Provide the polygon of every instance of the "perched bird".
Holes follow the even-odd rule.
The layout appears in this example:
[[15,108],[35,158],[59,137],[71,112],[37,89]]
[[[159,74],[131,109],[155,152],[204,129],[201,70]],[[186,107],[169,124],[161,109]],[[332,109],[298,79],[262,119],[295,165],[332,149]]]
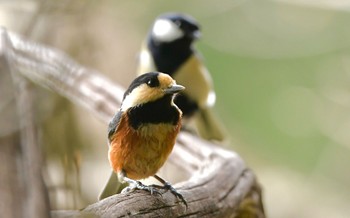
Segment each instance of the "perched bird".
[[[181,127],[181,122],[182,112],[174,103],[174,96],[185,88],[177,84],[169,75],[156,72],[142,74],[134,80],[126,91],[119,111],[113,118],[108,127],[109,157],[110,164],[114,171],[110,178],[116,177],[115,172],[120,182],[126,182],[130,185],[126,190],[135,189],[149,190],[152,194],[158,188],[163,188],[169,190],[187,205],[182,195],[175,190],[171,185],[156,174],[165,162],[172,150],[178,133]],[[138,180],[147,178],[152,176],[164,185],[162,186],[153,185],[149,186],[143,184]],[[107,197],[109,194],[106,195],[99,198]]]
[[[139,61],[139,66],[137,71],[138,75],[152,71],[159,71],[168,74],[176,80],[179,84],[183,84],[187,89],[175,98],[175,104],[182,110],[184,118],[184,124],[188,124],[192,120],[194,121],[195,127],[201,137],[206,139],[222,141],[224,138],[223,128],[222,127],[212,113],[211,109],[215,103],[216,99],[216,95],[213,86],[212,78],[203,63],[198,52],[194,49],[193,44],[200,36],[200,28],[198,23],[191,17],[183,14],[175,13],[167,13],[157,17],[146,39],[142,44]],[[194,119],[188,119],[193,117]]]

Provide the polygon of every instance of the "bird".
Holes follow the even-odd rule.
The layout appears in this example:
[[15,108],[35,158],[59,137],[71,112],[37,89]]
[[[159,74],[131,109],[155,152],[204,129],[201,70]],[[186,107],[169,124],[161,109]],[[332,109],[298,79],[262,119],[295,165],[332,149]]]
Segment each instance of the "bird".
[[[135,189],[139,189],[148,191],[152,193],[158,192],[158,188],[169,190],[187,205],[186,201],[180,193],[168,182],[156,174],[161,167],[162,167],[172,150],[181,127],[182,112],[174,102],[175,95],[185,89],[183,85],[178,85],[169,75],[158,72],[150,72],[135,78],[125,92],[121,106],[110,122],[108,128],[108,145],[109,143],[108,156],[109,162],[113,171],[111,178],[117,178],[119,182],[130,184],[121,192],[127,192]],[[164,186],[154,185],[146,185],[138,181],[149,177],[153,177],[159,181]],[[108,196],[101,196],[100,199]]]
[[212,111],[212,107],[214,106],[216,99],[212,78],[202,60],[202,57],[194,47],[194,42],[200,38],[201,33],[199,24],[194,18],[185,14],[172,12],[159,15],[155,20],[146,38],[141,45],[137,70],[137,75],[141,75],[150,71],[158,71],[169,74],[172,77],[180,84],[185,86],[187,89],[176,97],[175,104],[183,111],[183,126],[194,123],[195,129],[202,138],[209,140],[223,141],[225,138],[225,130]]

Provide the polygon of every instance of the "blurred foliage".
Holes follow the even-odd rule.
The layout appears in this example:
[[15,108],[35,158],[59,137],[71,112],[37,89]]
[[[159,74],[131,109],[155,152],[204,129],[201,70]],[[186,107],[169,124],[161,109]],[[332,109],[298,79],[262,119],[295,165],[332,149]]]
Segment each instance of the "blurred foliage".
[[[135,1],[81,1],[14,1],[22,3],[14,5],[7,1],[0,4],[0,23],[13,31],[22,32],[27,21],[26,16],[36,13],[40,15],[33,26],[32,38],[63,50],[72,56],[81,63],[97,69],[125,86],[132,80],[136,66],[137,52],[154,18],[161,13],[169,11],[180,11],[194,16],[202,26],[204,36],[197,45],[214,79],[218,99],[216,110],[230,131],[232,149],[236,150],[256,172],[264,188],[267,212],[272,217],[346,217],[350,212],[347,204],[350,200],[350,175],[346,167],[350,164],[350,73],[350,5],[347,1],[335,0],[309,1],[305,0],[291,1],[287,0],[265,1],[253,0],[219,1],[168,1],[154,0],[145,2]],[[67,115],[65,119],[78,121],[77,127],[80,131],[77,148],[82,149],[82,192],[89,190],[86,194],[90,202],[95,201],[95,197],[107,178],[109,169],[106,154],[105,126],[92,118],[85,112],[76,108],[72,110],[76,118]]]

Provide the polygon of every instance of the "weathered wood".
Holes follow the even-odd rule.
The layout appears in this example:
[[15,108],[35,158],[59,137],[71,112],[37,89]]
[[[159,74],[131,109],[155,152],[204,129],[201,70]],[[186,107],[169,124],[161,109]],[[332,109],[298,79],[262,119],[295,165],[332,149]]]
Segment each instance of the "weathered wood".
[[20,173],[18,169],[17,162],[17,157],[19,154],[19,137],[15,134],[10,134],[5,136],[0,137],[0,191],[1,195],[0,212],[1,216],[6,217],[11,217],[16,218],[23,217],[24,213],[21,209],[23,205],[23,200],[21,195],[16,193],[21,193],[22,187],[23,187],[21,182]]
[[[5,30],[0,29],[1,42],[0,49],[0,70],[2,87],[12,90],[11,92],[7,91],[1,95],[3,101],[6,105],[1,112],[1,120],[5,122],[6,116],[10,115],[11,122],[7,123],[2,123],[2,130],[0,134],[1,148],[0,152],[1,160],[7,162],[1,164],[4,169],[1,172],[1,177],[5,181],[2,181],[0,186],[9,187],[4,191],[5,199],[0,199],[5,204],[9,201],[9,205],[2,208],[1,214],[6,217],[29,217],[42,218],[49,217],[50,213],[48,195],[42,175],[42,154],[39,146],[36,127],[33,115],[33,100],[29,82],[16,72],[16,70],[11,61],[12,44]],[[7,125],[13,127],[7,129]],[[5,136],[7,132],[8,136]]]
[[6,52],[9,41],[6,32],[0,30],[0,97],[1,101],[0,122],[0,196],[1,201],[0,206],[0,215],[6,217],[13,217],[15,218],[24,216],[23,210],[24,204],[22,196],[14,193],[22,193],[23,189],[23,182],[21,177],[17,159],[20,155],[20,149],[19,134],[18,130],[19,126],[16,110],[15,94],[15,90],[10,71],[10,66]]
[[8,35],[11,40],[12,46],[12,63],[22,75],[41,86],[48,88],[67,98],[73,102],[81,105],[106,122],[109,121],[122,100],[123,94],[123,88],[115,84],[110,80],[101,74],[93,70],[84,67],[78,64],[62,52],[56,49],[47,47],[34,42],[29,41],[15,34],[8,32]]
[[33,97],[32,87],[29,81],[18,75],[13,79],[16,86],[16,97],[17,111],[20,128],[21,159],[23,172],[23,178],[26,187],[22,195],[24,195],[26,199],[25,215],[29,218],[44,218],[50,216],[50,209],[48,193],[47,189],[45,185],[42,173],[43,167],[43,162],[42,151],[39,140],[38,133],[38,128],[35,122],[34,114]]
[[[188,180],[174,185],[188,202],[188,209],[169,192],[164,193],[160,196],[141,191],[136,191],[129,193],[116,195],[90,205],[80,211],[56,211],[52,212],[53,217],[71,217],[96,215],[102,217],[120,217],[124,216],[153,217],[265,217],[261,197],[261,190],[253,173],[236,153],[222,148],[212,143],[185,132],[180,132],[177,143],[170,158],[180,169],[192,175]],[[122,99],[123,89],[95,71],[84,68],[59,51],[29,41],[9,32],[9,35],[13,46],[12,53],[12,61],[18,69],[19,73],[31,80],[54,91],[83,106],[107,123],[118,108]]]

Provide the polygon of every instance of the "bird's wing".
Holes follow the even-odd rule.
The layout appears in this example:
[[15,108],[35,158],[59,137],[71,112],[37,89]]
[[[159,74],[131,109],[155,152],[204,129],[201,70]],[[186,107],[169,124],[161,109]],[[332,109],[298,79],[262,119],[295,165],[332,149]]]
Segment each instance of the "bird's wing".
[[200,136],[208,140],[224,141],[225,140],[227,135],[225,130],[223,126],[218,120],[214,114],[211,108],[204,108],[200,110],[199,110],[197,114],[195,115],[196,117],[194,120],[195,126]]
[[114,134],[116,130],[119,125],[122,115],[122,111],[120,111],[116,113],[110,122],[108,126],[108,136],[109,142],[111,141],[112,137]]

